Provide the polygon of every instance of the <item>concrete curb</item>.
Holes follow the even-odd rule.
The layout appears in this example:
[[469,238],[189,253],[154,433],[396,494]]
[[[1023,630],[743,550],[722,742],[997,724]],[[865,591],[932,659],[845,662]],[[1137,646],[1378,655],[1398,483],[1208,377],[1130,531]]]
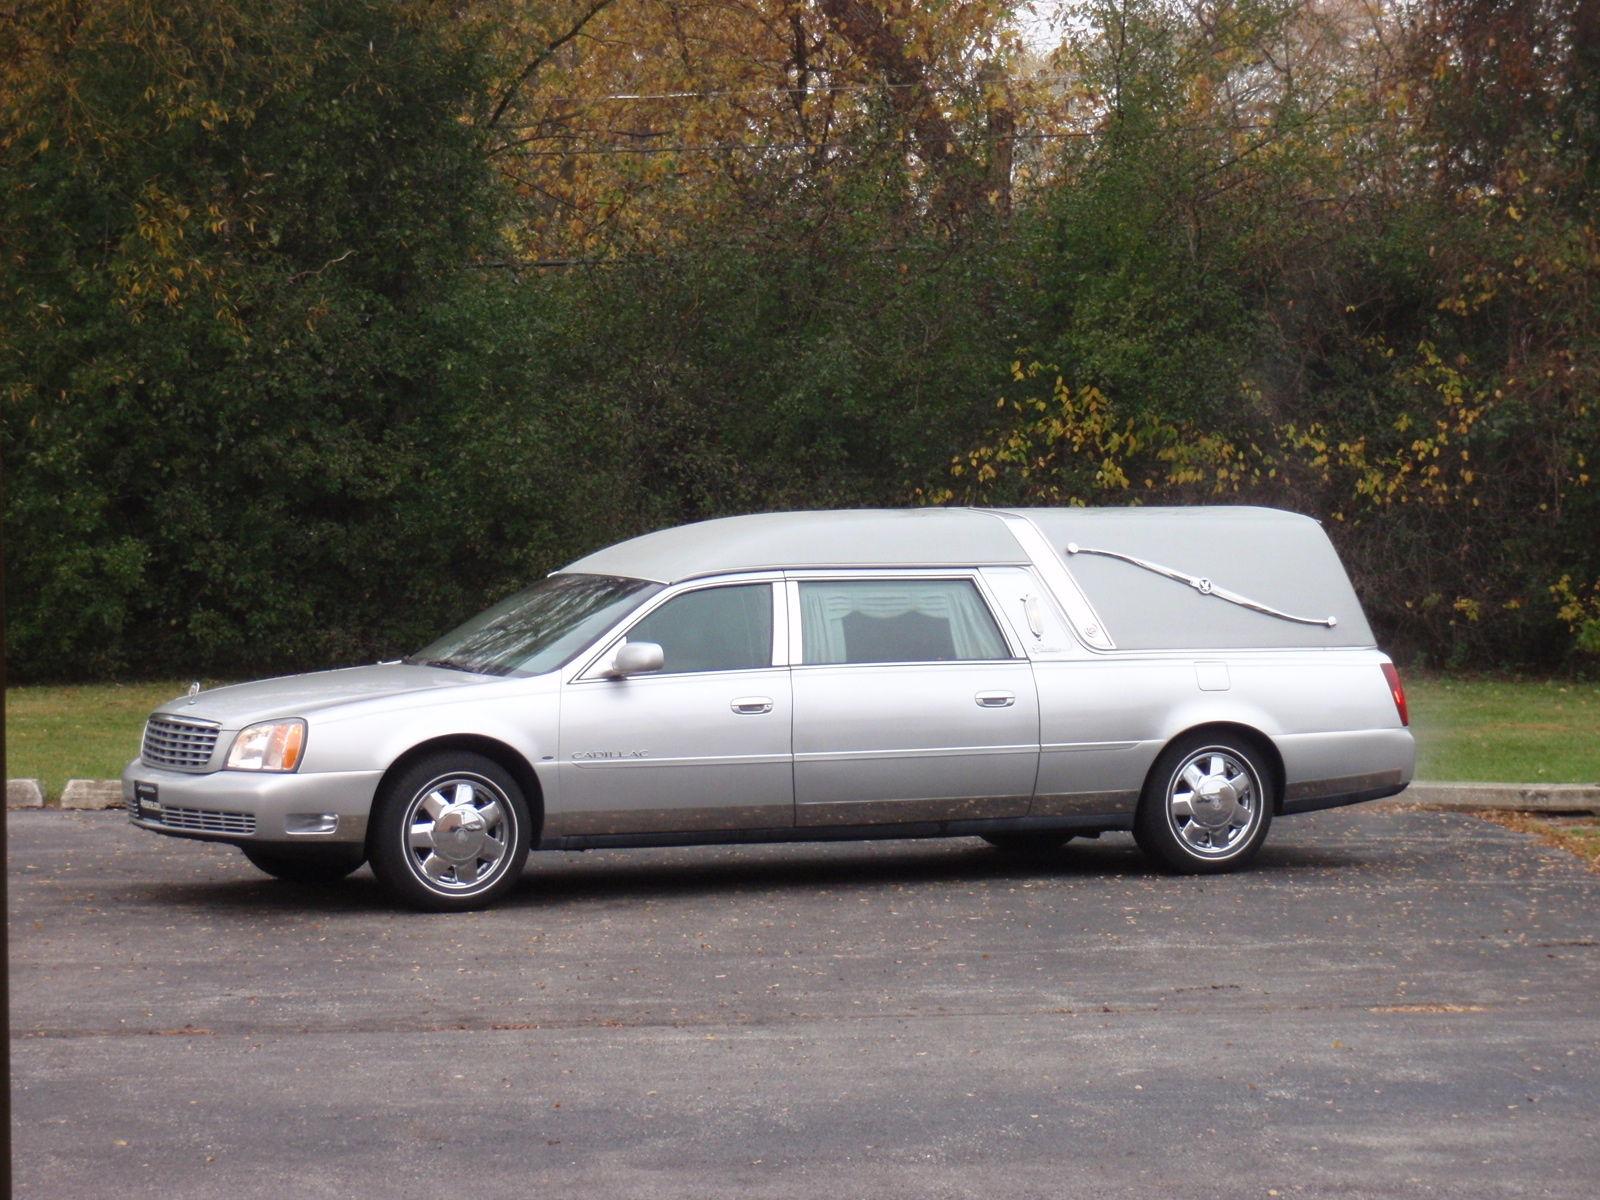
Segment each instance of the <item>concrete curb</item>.
[[[1591,813],[1600,816],[1600,784],[1510,784],[1477,782],[1443,783],[1415,782],[1389,802],[1413,807],[1457,811],[1500,811],[1558,813]],[[48,806],[73,811],[115,809],[123,806],[121,783],[117,780],[70,779],[57,805]],[[34,809],[45,807],[42,787],[36,779],[14,779],[7,782],[6,801],[8,809]]]
[[60,798],[59,805],[60,809],[81,811],[119,808],[123,806],[122,787],[120,780],[70,779],[66,785]]
[[40,781],[36,779],[13,779],[6,782],[6,809],[26,809],[42,807],[44,802],[43,790]]
[[1506,811],[1548,813],[1590,813],[1600,816],[1600,784],[1512,784],[1469,782],[1436,783],[1416,782],[1393,799],[1404,805],[1454,811]]

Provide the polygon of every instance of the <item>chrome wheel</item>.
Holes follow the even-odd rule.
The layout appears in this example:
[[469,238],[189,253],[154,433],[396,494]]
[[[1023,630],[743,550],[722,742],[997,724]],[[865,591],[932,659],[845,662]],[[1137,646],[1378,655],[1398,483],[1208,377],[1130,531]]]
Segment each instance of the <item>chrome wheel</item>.
[[518,845],[517,810],[497,784],[485,776],[462,770],[437,777],[423,785],[409,802],[400,825],[405,841],[405,861],[418,883],[433,892],[449,896],[466,896],[490,889],[514,862],[513,848]]
[[1250,843],[1260,825],[1264,809],[1262,784],[1252,764],[1232,748],[1209,745],[1187,755],[1171,775],[1166,791],[1165,813],[1168,826],[1185,851],[1209,860],[1228,858]]

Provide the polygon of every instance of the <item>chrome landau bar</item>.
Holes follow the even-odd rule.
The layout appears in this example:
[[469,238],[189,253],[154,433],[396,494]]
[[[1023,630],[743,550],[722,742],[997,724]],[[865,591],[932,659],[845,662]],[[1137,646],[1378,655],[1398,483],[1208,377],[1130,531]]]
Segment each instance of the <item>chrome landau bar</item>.
[[1332,627],[1337,625],[1337,617],[1314,618],[1299,616],[1287,613],[1217,585],[1210,578],[1196,576],[1150,561],[1116,551],[1079,546],[1075,543],[1068,543],[1065,548],[1068,556],[1087,554],[1102,556],[1122,561],[1192,587],[1201,594],[1212,596],[1265,615],[1295,623]]

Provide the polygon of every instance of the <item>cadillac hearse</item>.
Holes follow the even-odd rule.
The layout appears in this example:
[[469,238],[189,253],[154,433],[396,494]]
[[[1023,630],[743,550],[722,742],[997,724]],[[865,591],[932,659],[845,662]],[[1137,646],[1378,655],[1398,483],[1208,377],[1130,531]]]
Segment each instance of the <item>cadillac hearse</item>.
[[331,883],[366,863],[397,899],[431,911],[481,907],[517,884],[529,851],[848,838],[980,837],[1002,851],[1047,852],[1075,837],[1130,830],[1147,857],[1171,872],[1236,870],[1257,855],[1273,818],[1393,795],[1411,780],[1415,758],[1403,690],[1321,525],[1291,512],[1245,507],[1187,508],[847,511],[759,514],[708,521],[641,536],[583,557],[401,660],[218,688],[178,697],[152,714],[122,787],[131,822],[151,832],[237,844],[256,867],[286,880]]

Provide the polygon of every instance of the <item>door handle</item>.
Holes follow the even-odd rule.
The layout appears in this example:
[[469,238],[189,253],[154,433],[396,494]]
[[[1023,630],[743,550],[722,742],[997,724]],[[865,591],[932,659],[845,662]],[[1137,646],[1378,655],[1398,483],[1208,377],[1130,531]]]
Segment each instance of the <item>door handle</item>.
[[731,701],[730,707],[734,713],[744,715],[757,715],[771,712],[773,707],[773,701],[766,697],[751,696],[736,698]]
[[975,701],[979,707],[994,708],[1011,707],[1015,702],[1015,696],[1012,692],[980,692],[975,695]]

